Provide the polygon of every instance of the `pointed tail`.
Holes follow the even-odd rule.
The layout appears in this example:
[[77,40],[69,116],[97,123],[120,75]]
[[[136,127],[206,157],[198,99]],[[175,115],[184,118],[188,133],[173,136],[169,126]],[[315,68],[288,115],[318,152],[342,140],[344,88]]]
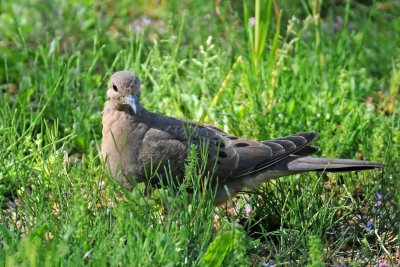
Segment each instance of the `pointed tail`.
[[300,157],[288,163],[288,170],[293,171],[297,171],[301,172],[308,171],[317,171],[336,172],[353,171],[373,169],[377,168],[381,168],[385,165],[381,163],[367,161],[346,159],[326,158],[304,157]]

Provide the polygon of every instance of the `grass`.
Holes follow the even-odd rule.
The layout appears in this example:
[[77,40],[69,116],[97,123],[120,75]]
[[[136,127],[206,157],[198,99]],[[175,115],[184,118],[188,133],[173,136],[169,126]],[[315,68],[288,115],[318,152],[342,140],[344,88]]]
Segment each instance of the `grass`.
[[[400,10],[396,1],[373,1],[367,5],[359,1],[347,1],[345,5],[333,3],[276,1],[268,14],[268,1],[245,2],[227,1],[117,1],[59,1],[16,0],[0,2],[0,203],[0,264],[8,266],[81,265],[106,266],[113,265],[153,266],[198,265],[203,266],[354,265],[399,264],[400,108],[399,104],[400,68]],[[117,185],[102,164],[99,155],[101,140],[101,112],[105,97],[106,82],[112,72],[125,69],[133,70],[143,81],[142,103],[150,110],[187,119],[212,123],[233,134],[261,140],[312,130],[321,133],[316,144],[322,148],[321,156],[375,160],[386,163],[384,170],[341,174],[304,174],[269,182],[262,190],[245,194],[226,207],[214,208],[199,186],[199,166],[193,165],[195,154],[189,159],[185,184],[174,191],[173,184],[148,195],[141,184],[131,192]],[[256,32],[249,20],[252,14],[261,14],[255,20],[258,26]],[[188,195],[184,188],[193,187],[193,195]]]

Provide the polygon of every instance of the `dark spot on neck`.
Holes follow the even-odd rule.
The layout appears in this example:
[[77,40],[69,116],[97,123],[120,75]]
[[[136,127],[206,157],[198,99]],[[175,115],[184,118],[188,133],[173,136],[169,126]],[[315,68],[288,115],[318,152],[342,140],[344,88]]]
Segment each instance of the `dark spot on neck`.
[[239,137],[232,136],[227,137],[231,140],[237,140],[238,138]]

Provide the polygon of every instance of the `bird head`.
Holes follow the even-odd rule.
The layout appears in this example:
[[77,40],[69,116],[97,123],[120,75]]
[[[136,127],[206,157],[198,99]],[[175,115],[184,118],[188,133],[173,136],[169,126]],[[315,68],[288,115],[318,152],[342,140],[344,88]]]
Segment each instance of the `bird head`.
[[129,107],[137,115],[139,111],[140,102],[139,104],[141,82],[137,76],[133,73],[129,71],[121,71],[113,73],[111,77],[108,86],[107,95],[110,101],[113,101],[116,105],[117,110],[124,110]]

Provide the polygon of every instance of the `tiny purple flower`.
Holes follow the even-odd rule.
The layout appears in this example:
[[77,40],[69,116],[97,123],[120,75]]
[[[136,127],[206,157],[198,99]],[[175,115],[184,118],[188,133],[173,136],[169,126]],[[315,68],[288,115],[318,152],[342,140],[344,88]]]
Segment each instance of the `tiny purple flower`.
[[380,267],[385,267],[390,266],[388,261],[384,260],[380,260],[379,263],[378,267],[379,266]]
[[377,200],[377,204],[380,206],[382,203],[383,195],[381,193],[377,193],[376,196]]
[[9,201],[8,203],[10,207],[15,207],[16,206],[14,202],[10,200]]
[[266,267],[275,267],[275,264],[272,262],[267,262],[263,261],[261,264],[261,266]]
[[249,24],[252,28],[255,24],[255,18],[253,17],[252,16],[249,20]]
[[249,216],[247,217],[251,216],[252,212],[253,214],[253,210],[252,208],[249,204],[245,204],[245,212],[246,216]]
[[365,229],[368,233],[372,231],[374,228],[374,223],[373,225],[372,221],[368,221],[366,226]]

